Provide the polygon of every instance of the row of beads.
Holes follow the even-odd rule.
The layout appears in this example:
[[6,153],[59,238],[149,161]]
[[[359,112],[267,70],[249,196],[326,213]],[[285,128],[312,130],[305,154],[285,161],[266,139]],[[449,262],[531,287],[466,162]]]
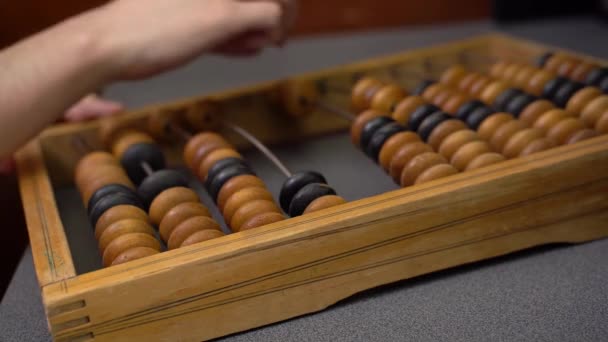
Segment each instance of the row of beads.
[[537,65],[560,76],[568,78],[578,82],[582,82],[590,86],[595,86],[601,89],[604,93],[608,92],[608,68],[602,67],[597,64],[577,57],[571,56],[561,53],[555,53],[549,52],[540,56],[537,61]]

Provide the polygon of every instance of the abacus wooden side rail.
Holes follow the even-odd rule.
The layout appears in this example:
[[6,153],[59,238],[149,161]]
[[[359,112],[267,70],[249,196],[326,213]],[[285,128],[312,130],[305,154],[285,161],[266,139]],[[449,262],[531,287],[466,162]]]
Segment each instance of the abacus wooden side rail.
[[[602,136],[438,180],[361,199],[303,216],[103,269],[79,272],[66,225],[60,216],[57,189],[71,186],[73,171],[79,155],[70,145],[75,134],[94,147],[100,147],[97,122],[56,127],[48,130],[17,153],[19,181],[36,270],[50,331],[57,341],[203,340],[223,336],[321,310],[355,293],[384,284],[549,243],[578,243],[608,236],[608,136]],[[346,130],[349,123],[321,111],[302,117],[289,117],[276,104],[278,81],[210,96],[204,96],[142,109],[122,116],[124,121],[141,122],[153,112],[171,113],[187,111],[198,113],[208,100],[221,104],[222,112],[211,119],[226,119],[251,131],[263,142],[271,144],[301,141],[319,135]],[[330,87],[351,87],[356,73],[383,77],[398,72],[436,77],[449,65],[460,62],[471,70],[484,70],[468,57],[530,59],[550,49],[544,46],[496,34],[295,77],[291,80],[312,80]],[[329,92],[322,99],[343,108],[348,105],[348,98]],[[403,85],[412,88],[421,79],[405,75]],[[179,159],[180,153],[168,146],[167,155]],[[231,140],[241,147],[247,146],[243,140],[233,136]]]

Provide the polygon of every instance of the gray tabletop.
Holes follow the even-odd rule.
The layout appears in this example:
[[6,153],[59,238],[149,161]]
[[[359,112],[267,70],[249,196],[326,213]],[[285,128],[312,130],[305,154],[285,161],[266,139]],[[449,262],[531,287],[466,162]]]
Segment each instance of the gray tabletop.
[[[494,340],[589,341],[608,340],[608,239],[575,246],[564,245],[539,248],[398,283],[368,291],[350,298],[324,311],[225,338],[226,341],[272,340],[349,341],[421,340],[480,341]],[[297,40],[283,50],[268,51],[251,60],[235,60],[205,57],[181,69],[147,81],[115,85],[108,89],[108,94],[132,106],[136,106],[273,79],[326,67],[493,31],[501,31],[605,58],[608,58],[607,25],[591,18],[580,17],[503,26],[482,22],[386,31],[362,34]],[[337,135],[301,145],[280,148],[277,152],[294,169],[316,169],[322,171],[336,189],[348,199],[358,198],[394,188],[386,176],[350,146],[344,136]],[[27,250],[0,305],[0,341],[50,341],[45,320],[30,250]],[[262,173],[272,178],[273,170],[259,156],[252,154],[252,163],[262,169]],[[375,181],[362,186],[359,180],[363,176]],[[270,188],[276,190],[278,181],[271,181]],[[357,165],[356,173],[349,165]]]

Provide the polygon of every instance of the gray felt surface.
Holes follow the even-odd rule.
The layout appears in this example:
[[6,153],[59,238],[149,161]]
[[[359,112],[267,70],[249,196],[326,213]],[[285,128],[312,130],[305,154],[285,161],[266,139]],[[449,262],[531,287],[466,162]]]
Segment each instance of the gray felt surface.
[[[390,285],[354,296],[325,311],[228,337],[225,341],[288,341],[377,341],[396,340],[429,341],[445,340],[454,341],[604,341],[608,339],[608,239],[575,246],[555,246],[539,248]],[[470,23],[298,40],[282,51],[269,51],[251,60],[235,60],[207,57],[171,73],[147,81],[111,86],[108,95],[135,106],[272,79],[385,54],[471,36],[497,30],[607,58],[608,48],[606,41],[608,25],[590,18],[570,18],[497,27],[487,21]],[[327,137],[307,144],[281,148],[276,151],[292,169],[316,169],[324,173],[335,188],[348,199],[360,198],[395,188],[386,175],[353,149],[344,135]],[[0,307],[0,341],[50,341],[44,316],[30,250],[25,253]],[[275,192],[279,185],[278,175],[259,155],[251,154],[252,163],[265,179],[277,179],[269,185]],[[62,198],[70,198],[69,190],[63,190]]]

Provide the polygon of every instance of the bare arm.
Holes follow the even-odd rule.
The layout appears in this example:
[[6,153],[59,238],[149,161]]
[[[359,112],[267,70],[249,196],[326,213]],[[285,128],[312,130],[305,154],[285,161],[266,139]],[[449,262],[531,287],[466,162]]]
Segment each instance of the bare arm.
[[284,8],[292,8],[293,1],[185,0],[117,0],[108,5],[71,19],[0,52],[0,157],[6,157],[48,125],[60,117],[65,110],[85,95],[112,81],[147,77],[185,63],[203,53],[219,49],[223,50],[233,41],[239,41],[239,47],[232,50],[238,53],[250,52],[273,43],[285,28],[284,17]]

